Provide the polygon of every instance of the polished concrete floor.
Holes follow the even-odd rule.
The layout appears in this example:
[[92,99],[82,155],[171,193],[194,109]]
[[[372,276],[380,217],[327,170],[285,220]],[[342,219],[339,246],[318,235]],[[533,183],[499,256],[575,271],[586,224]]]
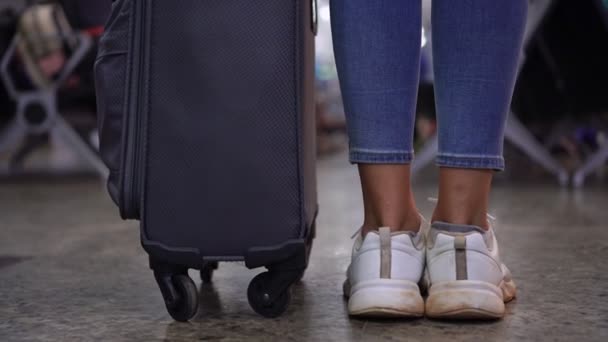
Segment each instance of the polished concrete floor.
[[[582,191],[563,190],[554,185],[515,184],[499,180],[493,195],[492,211],[499,218],[497,231],[503,255],[519,284],[519,297],[508,306],[508,313],[502,321],[458,323],[427,320],[361,320],[347,318],[341,287],[350,252],[350,236],[361,221],[361,205],[355,170],[346,163],[344,156],[336,156],[319,162],[320,211],[318,230],[310,267],[302,283],[296,286],[291,307],[283,317],[271,320],[260,318],[249,308],[245,294],[248,282],[259,270],[248,270],[238,264],[221,264],[212,285],[201,287],[201,309],[195,320],[189,323],[174,323],[166,313],[157,287],[148,268],[146,254],[140,249],[136,222],[120,221],[101,184],[93,179],[7,182],[0,183],[0,341],[185,341],[222,340],[366,341],[385,340],[432,341],[438,340],[463,341],[475,340],[494,341],[608,341],[608,188],[590,186]],[[424,199],[436,192],[430,175],[416,184],[416,191],[422,211],[428,215],[433,206]]]

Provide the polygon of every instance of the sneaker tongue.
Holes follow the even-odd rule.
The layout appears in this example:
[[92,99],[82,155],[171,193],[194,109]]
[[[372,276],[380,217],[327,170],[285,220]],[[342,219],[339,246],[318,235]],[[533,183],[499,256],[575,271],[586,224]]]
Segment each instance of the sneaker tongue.
[[445,222],[437,221],[431,224],[431,228],[441,231],[452,233],[461,233],[478,232],[484,234],[486,231],[481,228],[481,227],[473,225],[453,224]]

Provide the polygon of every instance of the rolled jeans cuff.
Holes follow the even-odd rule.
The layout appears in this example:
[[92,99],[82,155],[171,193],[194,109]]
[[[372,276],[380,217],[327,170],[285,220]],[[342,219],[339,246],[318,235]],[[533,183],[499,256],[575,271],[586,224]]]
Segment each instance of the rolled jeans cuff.
[[410,164],[414,156],[414,151],[383,150],[363,149],[351,148],[349,154],[349,159],[352,164],[359,164],[357,163],[366,164]]
[[463,168],[474,169],[490,169],[498,171],[504,170],[505,166],[504,158],[502,156],[482,155],[452,154],[438,153],[436,160],[436,164],[441,167]]

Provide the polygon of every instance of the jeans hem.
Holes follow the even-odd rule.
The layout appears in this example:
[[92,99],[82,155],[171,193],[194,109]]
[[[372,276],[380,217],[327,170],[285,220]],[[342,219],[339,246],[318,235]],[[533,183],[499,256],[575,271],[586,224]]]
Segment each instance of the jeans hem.
[[410,164],[414,156],[414,152],[396,151],[379,151],[367,150],[363,151],[359,150],[351,150],[349,153],[349,159],[351,164]]
[[504,170],[505,166],[504,158],[501,156],[486,156],[464,155],[458,155],[460,156],[438,154],[436,160],[436,164],[441,167],[463,168],[472,169],[491,169],[496,171],[500,171]]

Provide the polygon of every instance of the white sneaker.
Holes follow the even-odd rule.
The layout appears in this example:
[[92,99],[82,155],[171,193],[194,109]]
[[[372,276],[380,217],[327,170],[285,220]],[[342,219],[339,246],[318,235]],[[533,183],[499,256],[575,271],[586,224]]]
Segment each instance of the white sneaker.
[[343,288],[345,296],[349,298],[348,303],[348,311],[350,315],[357,316],[392,317],[421,317],[424,312],[424,302],[417,283],[421,280],[424,264],[424,248],[423,233],[403,232],[395,232],[391,233],[390,228],[384,227],[376,231],[370,232],[363,238],[359,235],[353,247],[351,263],[347,271],[347,277]]
[[458,225],[439,222],[434,222],[426,237],[426,279],[430,286],[426,303],[426,316],[434,318],[472,319],[492,319],[504,317],[505,307],[504,303],[509,301],[515,297],[516,287],[507,268],[500,260],[497,242],[492,227],[487,232],[476,226]]

